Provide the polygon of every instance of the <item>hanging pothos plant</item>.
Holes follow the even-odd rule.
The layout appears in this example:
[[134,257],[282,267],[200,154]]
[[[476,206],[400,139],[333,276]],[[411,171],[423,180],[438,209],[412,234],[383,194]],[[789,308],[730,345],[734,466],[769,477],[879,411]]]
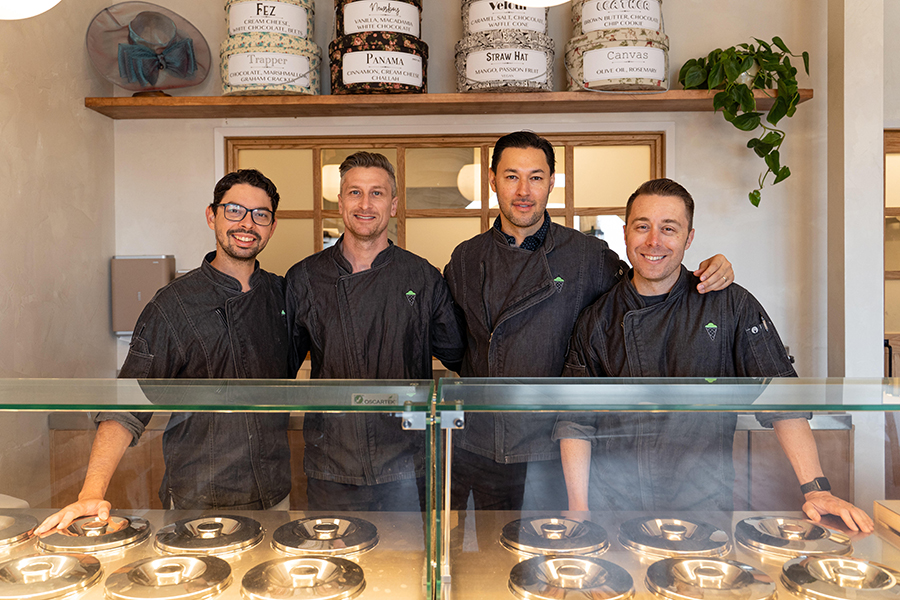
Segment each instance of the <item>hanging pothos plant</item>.
[[[774,37],[771,44],[754,37],[757,45],[744,43],[729,48],[712,50],[706,57],[690,60],[680,69],[679,80],[686,89],[721,89],[714,97],[714,111],[722,110],[725,119],[740,130],[750,132],[762,127],[762,133],[748,142],[747,146],[766,162],[767,169],[759,178],[759,186],[748,195],[753,206],[759,206],[762,189],[769,174],[774,174],[773,186],[791,176],[790,169],[781,163],[780,150],[785,138],[785,132],[776,128],[781,118],[793,116],[800,98],[796,76],[798,71],[791,63],[790,58],[802,56],[805,72],[809,75],[809,53],[794,56],[779,37]],[[767,113],[758,112],[752,89],[777,89],[777,96]]]

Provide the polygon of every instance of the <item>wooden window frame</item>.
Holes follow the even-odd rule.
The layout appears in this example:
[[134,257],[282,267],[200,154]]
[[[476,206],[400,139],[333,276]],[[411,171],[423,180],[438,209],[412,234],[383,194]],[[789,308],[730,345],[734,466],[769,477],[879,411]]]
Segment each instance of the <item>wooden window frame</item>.
[[[489,198],[490,193],[488,176],[491,152],[498,136],[494,134],[484,135],[463,135],[347,136],[225,137],[225,172],[237,170],[239,153],[243,150],[309,149],[313,151],[313,191],[314,205],[312,210],[283,210],[278,213],[279,219],[312,219],[314,232],[322,232],[324,219],[340,219],[338,210],[324,210],[322,196],[321,149],[366,148],[376,150],[391,149],[396,151],[396,172],[398,189],[397,244],[406,248],[406,219],[427,218],[480,218],[481,231],[487,231],[499,213],[499,209],[490,207],[488,202],[483,202],[479,211],[468,209],[406,209],[406,150],[416,148],[479,148],[481,152],[481,198]],[[574,206],[574,160],[575,148],[581,146],[650,146],[650,179],[665,177],[665,131],[649,132],[604,132],[547,134],[543,136],[555,147],[563,147],[565,154],[565,208],[547,209],[551,217],[564,217],[567,227],[574,227],[575,216],[624,215],[625,205],[613,207],[586,208]],[[323,250],[322,235],[315,235],[315,252]]]
[[[884,186],[885,190],[884,207],[884,217],[900,217],[900,207],[890,208],[886,206],[887,169],[886,162],[888,154],[896,154],[900,153],[900,130],[884,130],[884,170],[885,176]],[[900,271],[891,271],[885,270],[885,280],[900,280]],[[885,263],[887,258],[885,254],[883,258]]]

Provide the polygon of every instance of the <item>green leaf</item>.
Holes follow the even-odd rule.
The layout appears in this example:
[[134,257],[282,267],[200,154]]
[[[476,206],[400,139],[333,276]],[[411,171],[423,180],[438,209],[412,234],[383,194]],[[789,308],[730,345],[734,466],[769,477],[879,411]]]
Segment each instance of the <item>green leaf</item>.
[[776,150],[766,155],[765,160],[767,166],[770,170],[776,174],[780,172],[780,152]]
[[771,52],[771,45],[766,42],[765,41],[758,38],[753,38],[760,46],[760,47],[765,49],[767,52]]
[[741,84],[734,87],[738,94],[741,110],[746,113],[755,111],[756,107],[756,102],[752,91],[745,85]]
[[802,54],[803,61],[806,74],[809,75],[809,62],[810,58],[808,52],[804,51]]
[[787,166],[783,166],[777,173],[777,175],[773,183],[773,185],[778,183],[788,178],[791,174],[790,170]]
[[695,65],[688,69],[683,84],[685,89],[702,88],[707,79],[707,71],[699,66]]
[[761,140],[762,143],[774,146],[780,143],[783,138],[783,134],[777,131],[769,131]]
[[754,207],[758,207],[760,203],[761,198],[761,194],[760,190],[753,190],[749,195],[749,199],[751,203]]
[[727,79],[729,83],[734,82],[741,73],[740,67],[741,61],[736,57],[733,56],[728,58],[724,62],[724,66]]
[[741,74],[748,72],[752,68],[755,63],[755,61],[752,55],[744,56],[741,66]]
[[764,143],[763,141],[757,138],[753,138],[747,142],[747,147],[753,150],[760,158],[764,158],[768,153],[772,151],[774,147],[773,145]]
[[723,108],[723,116],[727,122],[732,123],[734,122],[737,117],[736,114],[732,111],[728,110],[727,108]]
[[772,39],[773,42],[779,49],[788,54],[790,54],[790,51],[784,43],[780,37],[776,36]]
[[696,59],[690,59],[680,68],[679,74],[678,81],[683,84],[687,73],[690,68],[698,65],[699,61]]
[[724,66],[722,63],[718,63],[710,69],[708,77],[708,85],[709,89],[716,89],[721,87],[725,81],[725,75]]
[[768,113],[767,120],[770,124],[775,125],[786,115],[789,109],[789,100],[783,96],[779,95],[776,99]]
[[749,112],[737,116],[731,123],[738,129],[744,131],[752,131],[760,125],[762,113],[756,112]]

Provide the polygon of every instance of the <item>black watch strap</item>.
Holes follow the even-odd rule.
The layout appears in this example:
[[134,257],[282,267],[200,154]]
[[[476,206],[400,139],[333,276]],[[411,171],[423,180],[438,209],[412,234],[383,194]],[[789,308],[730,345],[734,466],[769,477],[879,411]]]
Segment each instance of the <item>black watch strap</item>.
[[817,477],[812,481],[801,485],[801,491],[804,495],[816,491],[830,491],[831,487],[830,483],[826,477]]

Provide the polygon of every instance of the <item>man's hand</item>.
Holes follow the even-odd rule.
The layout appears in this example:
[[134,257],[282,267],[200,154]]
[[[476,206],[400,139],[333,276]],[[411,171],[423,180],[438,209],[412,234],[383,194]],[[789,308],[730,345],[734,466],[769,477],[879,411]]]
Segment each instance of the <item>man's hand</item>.
[[718,291],[724,289],[734,282],[734,275],[732,264],[726,259],[724,255],[718,254],[710,258],[701,262],[699,267],[693,274],[699,277],[701,282],[697,287],[699,293],[703,294],[712,291]]
[[819,522],[823,514],[831,514],[840,517],[851,531],[873,532],[874,526],[873,521],[866,512],[826,491],[814,491],[805,495],[806,501],[803,505],[802,510],[812,522]]
[[101,498],[99,499],[90,499],[80,500],[73,503],[47,518],[43,522],[39,527],[35,529],[35,534],[39,536],[67,528],[75,519],[84,516],[91,516],[95,515],[102,521],[108,520],[111,507],[110,503]]

